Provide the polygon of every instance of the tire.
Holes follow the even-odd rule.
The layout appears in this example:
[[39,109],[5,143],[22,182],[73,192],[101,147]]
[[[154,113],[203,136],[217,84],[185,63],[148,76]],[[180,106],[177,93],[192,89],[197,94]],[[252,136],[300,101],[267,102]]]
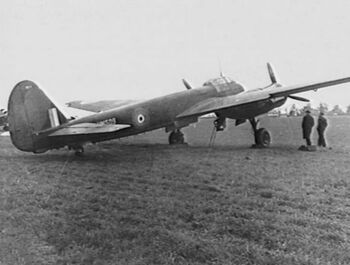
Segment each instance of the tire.
[[184,144],[184,136],[182,132],[180,131],[174,131],[170,133],[168,140],[170,145],[180,144]]
[[261,128],[259,129],[258,129],[255,135],[256,146],[257,145],[263,147],[269,147],[271,142],[271,137],[269,132],[265,128]]

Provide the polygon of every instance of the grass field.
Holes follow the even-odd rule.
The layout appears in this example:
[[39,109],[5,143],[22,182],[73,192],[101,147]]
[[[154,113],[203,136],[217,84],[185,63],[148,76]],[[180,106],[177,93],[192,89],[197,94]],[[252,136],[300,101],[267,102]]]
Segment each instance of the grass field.
[[272,132],[273,143],[270,149],[251,149],[252,138],[249,123],[235,128],[230,122],[227,131],[218,134],[214,148],[209,148],[208,144],[212,128],[212,120],[205,119],[195,126],[184,129],[189,146],[175,147],[166,145],[167,135],[161,130],[144,135],[87,146],[84,157],[75,157],[73,153],[62,150],[36,155],[20,152],[13,147],[8,137],[0,137],[0,265],[27,264],[350,264],[350,117],[332,117],[327,135],[332,150],[319,150],[315,152],[301,152],[296,149],[305,142],[301,139],[300,118],[262,118],[262,124]]

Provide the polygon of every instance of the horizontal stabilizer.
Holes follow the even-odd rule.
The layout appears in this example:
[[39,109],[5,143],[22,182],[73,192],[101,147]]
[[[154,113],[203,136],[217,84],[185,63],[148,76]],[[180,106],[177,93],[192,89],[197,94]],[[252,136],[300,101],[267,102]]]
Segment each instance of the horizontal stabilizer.
[[72,108],[79,109],[92,112],[99,112],[108,110],[121,107],[124,106],[138,102],[137,100],[104,100],[92,102],[86,102],[79,100],[77,101],[73,101],[66,103],[67,106]]
[[[79,124],[72,125],[65,127],[61,128],[49,134],[50,138],[52,136],[69,136],[98,134],[105,133],[110,133],[114,132],[130,127],[130,125],[124,124],[105,124],[85,123],[81,123]],[[40,131],[39,134],[41,133]]]

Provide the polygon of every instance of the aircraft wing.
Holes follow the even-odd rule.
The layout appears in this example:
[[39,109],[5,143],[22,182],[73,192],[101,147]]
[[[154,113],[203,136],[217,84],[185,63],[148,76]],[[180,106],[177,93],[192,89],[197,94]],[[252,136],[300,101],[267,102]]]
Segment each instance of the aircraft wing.
[[67,126],[63,125],[62,127],[58,128],[51,128],[51,129],[38,132],[37,134],[47,133],[49,137],[60,136],[67,136],[88,135],[105,133],[109,133],[118,131],[122,129],[130,127],[130,125],[126,124],[106,124],[86,123],[78,123],[80,124],[69,125]]
[[261,100],[271,99],[279,97],[286,97],[290,95],[307,91],[340,84],[350,82],[350,77],[346,77],[346,78],[331,80],[330,81],[318,82],[300,85],[286,86],[272,86],[262,89],[251,90],[240,94],[224,97],[219,97],[206,100],[203,101],[194,106],[177,116],[178,119],[183,118],[191,116],[199,116],[213,112],[237,106],[260,101]]
[[350,82],[350,77],[346,77],[346,78],[337,79],[328,81],[321,82],[317,82],[299,85],[287,86],[274,87],[269,89],[269,94],[273,97],[285,97],[292,94],[299,93],[311,90],[316,90],[320,88],[337,85],[340,84]]
[[199,116],[207,114],[213,112],[233,107],[250,103],[270,98],[269,94],[263,91],[248,91],[241,94],[224,97],[219,97],[213,98],[206,100],[200,102],[194,106],[177,116],[178,119],[187,117],[192,116]]
[[73,101],[66,103],[67,106],[73,108],[84,110],[92,112],[99,112],[109,110],[136,102],[136,100],[100,100],[102,101],[91,102],[77,101]]

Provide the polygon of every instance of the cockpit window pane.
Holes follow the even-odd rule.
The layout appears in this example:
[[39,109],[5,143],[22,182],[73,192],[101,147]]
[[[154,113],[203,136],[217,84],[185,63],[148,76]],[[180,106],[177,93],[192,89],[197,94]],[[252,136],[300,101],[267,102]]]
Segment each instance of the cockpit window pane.
[[203,86],[212,86],[220,93],[226,93],[231,92],[228,94],[235,94],[244,91],[243,87],[241,85],[227,77],[223,76],[221,76],[221,77],[213,79],[211,79],[204,83]]

